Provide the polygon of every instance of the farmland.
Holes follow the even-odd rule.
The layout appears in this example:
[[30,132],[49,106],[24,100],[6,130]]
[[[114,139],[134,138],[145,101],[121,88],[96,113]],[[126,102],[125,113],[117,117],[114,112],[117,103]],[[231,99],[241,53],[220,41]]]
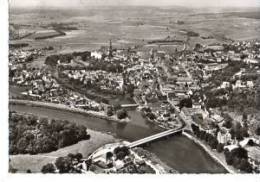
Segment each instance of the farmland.
[[[127,7],[114,7],[113,11],[109,8],[100,7],[85,10],[81,9],[68,11],[61,9],[57,10],[53,9],[37,11],[28,9],[24,10],[11,10],[10,18],[10,22],[15,28],[25,32],[36,32],[35,34],[18,41],[29,43],[31,47],[39,47],[46,44],[54,46],[61,52],[67,52],[87,50],[94,50],[108,44],[110,38],[113,42],[113,46],[118,47],[129,47],[137,44],[142,45],[146,44],[147,42],[170,37],[177,40],[187,40],[187,33],[192,32],[200,36],[190,36],[189,43],[192,48],[197,41],[203,44],[220,43],[232,40],[247,40],[254,39],[259,37],[260,21],[256,13],[240,12],[232,12],[236,10],[218,10],[217,13],[201,13],[202,10],[195,9],[177,8],[155,8]],[[46,34],[46,36],[52,36],[48,39],[33,40],[37,34]],[[53,30],[58,27],[67,35],[56,37],[59,33]],[[179,20],[183,23],[178,23]],[[206,39],[203,37],[210,37]]]

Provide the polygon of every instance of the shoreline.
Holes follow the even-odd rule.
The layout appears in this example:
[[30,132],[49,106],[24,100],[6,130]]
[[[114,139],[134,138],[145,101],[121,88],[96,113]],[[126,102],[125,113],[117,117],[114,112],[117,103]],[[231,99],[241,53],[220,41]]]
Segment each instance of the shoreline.
[[[142,160],[149,166],[153,169],[155,175],[156,174],[168,174],[173,173],[177,174],[178,172],[167,165],[163,162],[153,153],[149,151],[139,147],[137,147],[129,149],[136,159]],[[121,142],[110,143],[103,146],[95,150],[88,158],[93,158],[93,156],[97,155],[98,157],[102,154],[99,154],[108,147],[110,151],[112,148],[122,144],[126,144],[130,142],[125,141],[121,141]],[[98,155],[96,154],[99,153]],[[146,157],[141,157],[144,156]],[[94,159],[96,159],[95,157]]]
[[162,161],[161,160],[158,156],[151,152],[147,150],[140,147],[136,147],[130,150],[134,151],[140,158],[142,154],[139,153],[142,153],[148,156],[146,160],[146,161],[150,166],[154,166],[152,167],[157,173],[158,174],[176,174],[180,173],[176,170],[172,168]]
[[34,107],[42,107],[54,109],[61,110],[70,111],[68,112],[84,114],[90,116],[99,118],[104,119],[110,121],[121,123],[126,123],[130,122],[130,120],[129,118],[121,120],[120,120],[115,117],[109,117],[102,113],[94,111],[86,111],[82,109],[77,108],[73,108],[63,105],[64,104],[47,103],[39,101],[20,100],[15,99],[9,99],[9,106],[10,104],[15,105],[26,105]]
[[235,170],[231,169],[231,167],[226,164],[217,156],[203,143],[199,140],[193,136],[188,133],[184,131],[183,131],[182,135],[186,137],[191,140],[203,149],[212,159],[223,167],[224,167],[226,171],[227,170],[228,173],[234,174],[238,173]]
[[[85,112],[81,110],[74,108],[68,108],[67,106],[50,103],[45,103],[32,101],[20,100],[10,100],[9,104],[19,104],[24,105],[22,104],[28,105],[34,107],[44,107],[61,110],[68,110],[69,112],[83,114],[87,114],[91,116],[95,117],[100,117],[100,115],[98,115],[98,116],[94,114],[94,116],[93,115],[93,113]],[[229,166],[228,166],[211,151],[201,142],[200,141],[189,134],[183,131],[183,136],[186,137],[194,142],[204,150],[212,159],[223,167],[230,173],[236,173],[235,170],[229,168]],[[93,131],[98,133],[103,134],[101,133],[108,135],[108,137],[112,137],[116,140],[121,140],[117,138],[114,135],[106,133],[107,132],[101,132],[93,130]],[[91,129],[87,129],[90,131],[92,131]],[[67,146],[70,147],[72,146]],[[75,145],[77,145],[76,143]],[[94,144],[95,146],[95,143]]]

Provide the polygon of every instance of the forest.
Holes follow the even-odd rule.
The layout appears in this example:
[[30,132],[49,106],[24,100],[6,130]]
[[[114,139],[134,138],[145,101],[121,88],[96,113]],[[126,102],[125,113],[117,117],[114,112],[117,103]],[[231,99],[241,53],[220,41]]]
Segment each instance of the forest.
[[57,149],[74,144],[82,140],[90,139],[90,136],[87,132],[87,128],[82,125],[76,125],[75,123],[65,120],[51,119],[41,117],[41,118],[34,115],[26,114],[26,115],[14,112],[9,112],[9,153],[14,155],[17,154],[32,154],[45,153],[57,150]]

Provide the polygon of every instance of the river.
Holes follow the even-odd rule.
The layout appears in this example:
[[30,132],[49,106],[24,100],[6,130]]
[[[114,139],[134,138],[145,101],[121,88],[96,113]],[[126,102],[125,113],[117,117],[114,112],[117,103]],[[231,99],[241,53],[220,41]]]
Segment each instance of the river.
[[[76,123],[84,125],[89,128],[93,130],[104,132],[108,132],[120,139],[130,141],[134,141],[151,135],[159,132],[163,130],[156,126],[146,122],[142,117],[140,112],[136,111],[129,111],[129,115],[131,116],[131,122],[126,124],[118,123],[113,122],[98,118],[87,116],[82,114],[72,113],[66,111],[49,109],[49,108],[36,107],[21,105],[10,105],[9,110],[13,111],[31,113],[36,115],[50,118],[54,118],[67,120],[72,121]],[[153,143],[149,146],[144,148],[157,155],[161,160],[174,169],[182,173],[226,173],[226,171],[221,165],[217,163],[199,146],[184,136],[174,136],[166,140],[157,141]]]

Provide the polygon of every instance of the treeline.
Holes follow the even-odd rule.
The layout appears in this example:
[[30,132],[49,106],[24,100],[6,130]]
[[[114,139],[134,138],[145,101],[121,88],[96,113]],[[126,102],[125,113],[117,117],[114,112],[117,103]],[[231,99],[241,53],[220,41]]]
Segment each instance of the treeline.
[[[207,131],[202,130],[197,126],[193,124],[191,126],[194,134],[200,139],[206,142],[211,148],[216,150],[220,153],[224,151],[225,159],[228,165],[231,165],[237,169],[238,169],[245,172],[250,173],[253,171],[252,165],[248,162],[248,152],[243,148],[239,147],[234,149],[230,151],[227,149],[224,150],[224,144],[218,142],[217,138],[213,135],[206,132]],[[235,135],[232,137],[237,137],[236,135],[240,134],[241,131],[237,131]]]
[[51,26],[56,30],[77,30],[79,29],[75,26],[69,25],[71,24],[59,23],[51,23],[50,26]]
[[224,145],[218,142],[217,137],[211,134],[210,134],[203,130],[200,130],[200,128],[194,124],[191,125],[191,126],[194,134],[200,139],[205,141],[212,149],[216,149],[218,152],[222,152],[223,150]]
[[[78,167],[76,166],[80,163],[82,163],[83,156],[81,153],[77,153],[75,154],[69,153],[67,156],[63,157],[58,157],[54,163],[49,163],[43,166],[41,170],[41,172],[45,174],[48,173],[57,173],[55,172],[64,173],[81,173],[82,167],[83,166]],[[87,167],[87,169],[90,164],[89,162],[92,162],[87,160],[86,163]]]
[[121,62],[112,61],[114,62],[107,62],[101,59],[102,60],[90,60],[90,63],[88,67],[89,70],[102,70],[104,71],[116,73],[116,72],[121,73],[124,71],[123,66],[119,63]]
[[65,36],[66,34],[66,33],[60,30],[56,29],[55,31],[57,32],[49,35],[46,35],[38,36],[34,38],[36,40],[47,39],[56,37],[61,36]]
[[107,116],[113,116],[115,113],[117,117],[119,119],[126,119],[128,116],[128,112],[123,108],[122,108],[120,104],[117,104],[112,107],[108,107],[107,110]]
[[50,120],[46,118],[39,118],[33,115],[25,115],[19,114],[15,112],[9,112],[9,154],[23,154],[27,153],[31,154],[44,153],[54,151],[60,148],[74,144],[82,140],[90,139],[90,135],[87,132],[87,128],[82,125],[77,125],[73,123],[66,120],[60,120],[54,119]]
[[12,43],[14,44],[10,43],[9,46],[10,49],[15,49],[29,46],[29,44],[27,43]]
[[89,51],[85,51],[83,52],[74,52],[70,54],[65,54],[53,55],[47,56],[46,60],[45,58],[45,63],[46,65],[55,66],[57,65],[58,61],[60,61],[60,63],[70,63],[74,58],[78,56],[81,57],[82,60],[85,61],[89,58],[90,58],[91,54]]
[[55,66],[58,64],[58,60],[61,63],[70,63],[71,61],[72,60],[77,57],[81,57],[81,60],[85,62],[86,61],[90,62],[89,63],[89,66],[86,68],[89,70],[101,70],[109,72],[118,73],[122,73],[124,70],[123,66],[121,65],[120,61],[107,62],[102,59],[100,60],[92,58],[91,57],[91,52],[87,51],[83,51],[85,52],[74,52],[70,54],[66,54],[52,55],[46,57],[45,62],[46,65]]
[[239,147],[230,151],[226,149],[224,152],[225,158],[226,161],[228,165],[231,165],[237,169],[248,173],[252,173],[253,172],[253,168],[251,164],[248,161],[248,151],[241,147]]

